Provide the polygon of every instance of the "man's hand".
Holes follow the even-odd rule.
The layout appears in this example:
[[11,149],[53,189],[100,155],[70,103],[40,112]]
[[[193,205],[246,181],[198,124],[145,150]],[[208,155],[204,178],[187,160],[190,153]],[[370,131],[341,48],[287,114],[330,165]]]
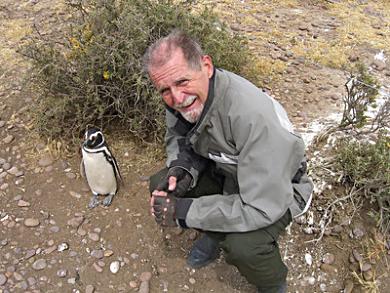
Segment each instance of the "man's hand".
[[192,181],[192,177],[189,172],[182,168],[178,167],[169,168],[166,178],[157,186],[156,191],[165,191],[171,195],[179,197],[183,197],[190,187]]
[[176,199],[174,196],[164,194],[163,196],[164,192],[156,192],[161,195],[152,195],[150,203],[151,205],[151,212],[155,218],[156,222],[162,226],[172,227],[176,227],[177,225],[175,217]]

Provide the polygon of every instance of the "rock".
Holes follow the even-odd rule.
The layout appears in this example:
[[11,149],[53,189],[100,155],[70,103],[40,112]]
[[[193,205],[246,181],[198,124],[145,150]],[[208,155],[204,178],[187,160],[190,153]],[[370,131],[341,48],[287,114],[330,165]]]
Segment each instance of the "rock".
[[371,64],[371,66],[373,66],[376,70],[380,71],[384,71],[382,70],[386,69],[386,63],[380,60],[375,59]]
[[194,278],[189,278],[189,283],[193,285],[197,282],[196,281]]
[[8,279],[7,278],[4,274],[0,273],[0,286],[3,286],[5,283],[6,285],[6,283]]
[[93,285],[87,285],[85,291],[85,293],[94,293],[95,291],[95,289]]
[[24,225],[28,227],[35,227],[39,225],[40,225],[40,221],[38,219],[32,218],[28,218],[24,221]]
[[134,288],[138,287],[138,283],[135,281],[130,281],[129,284],[130,288]]
[[7,144],[11,143],[14,139],[15,138],[11,135],[7,135],[3,140],[4,143]]
[[351,62],[355,62],[359,60],[359,55],[358,55],[354,53],[352,54],[348,57],[349,62],[350,61]]
[[17,204],[19,207],[29,207],[30,205],[30,203],[21,199],[20,199]]
[[320,267],[323,272],[324,270],[324,272],[332,274],[333,273],[337,273],[337,268],[329,264],[323,263]]
[[369,270],[364,272],[363,273],[363,277],[366,281],[370,281],[373,280],[374,275],[372,271],[373,270]]
[[340,225],[336,225],[332,228],[332,232],[338,234],[342,232],[343,230],[342,226]]
[[5,127],[3,126],[7,123],[6,122],[1,120],[0,123],[0,128]]
[[83,222],[84,221],[84,217],[82,216],[77,216],[79,217],[75,217],[71,219],[67,222],[68,225],[74,228],[78,228]]
[[335,256],[334,255],[330,253],[327,253],[323,256],[322,261],[325,265],[326,264],[330,265],[334,263],[335,260]]
[[12,168],[10,167],[12,167],[10,163],[6,162],[5,162],[2,167],[5,171],[9,171],[8,170]]
[[88,235],[89,239],[91,239],[91,240],[96,242],[99,241],[100,237],[97,233],[89,232]]
[[76,175],[74,173],[70,172],[65,174],[67,175],[66,176],[70,179],[75,179],[76,177]]
[[365,271],[371,270],[371,266],[372,268],[371,264],[367,263],[365,263],[361,265],[361,271],[363,272],[367,272]]
[[32,266],[34,270],[42,270],[46,268],[47,264],[45,259],[39,259],[35,261]]
[[60,269],[56,272],[58,273],[56,273],[59,278],[63,278],[67,276],[67,272],[68,273],[66,269]]
[[353,292],[354,284],[352,280],[346,280],[344,287],[344,289],[343,293],[351,293]]
[[57,251],[61,252],[69,249],[69,245],[68,244],[64,242],[64,243],[59,244],[57,250]]
[[43,155],[39,161],[38,160],[38,165],[41,167],[46,167],[52,164],[53,162],[53,160],[50,155],[44,155],[44,157]]
[[69,191],[69,192],[71,196],[76,198],[79,199],[82,197],[81,194],[73,191]]
[[120,262],[118,261],[113,261],[110,265],[110,271],[114,274],[115,274],[119,271],[120,267]]
[[365,231],[360,227],[354,227],[352,231],[353,234],[355,238],[359,239],[363,237],[365,235]]
[[111,250],[105,250],[104,253],[104,257],[109,257],[113,255],[115,253]]
[[359,252],[355,249],[353,249],[352,252],[354,258],[357,262],[361,262],[363,259],[363,258]]
[[103,258],[104,255],[103,250],[99,249],[97,250],[92,250],[91,255],[93,257],[99,259]]
[[96,271],[100,273],[103,272],[102,266],[101,268],[97,263],[93,263],[93,266]]
[[26,260],[34,256],[35,256],[36,252],[35,249],[31,249],[27,251],[24,257]]
[[143,272],[142,274],[141,272],[140,278],[141,282],[147,281],[151,281],[150,280],[152,276],[151,272]]

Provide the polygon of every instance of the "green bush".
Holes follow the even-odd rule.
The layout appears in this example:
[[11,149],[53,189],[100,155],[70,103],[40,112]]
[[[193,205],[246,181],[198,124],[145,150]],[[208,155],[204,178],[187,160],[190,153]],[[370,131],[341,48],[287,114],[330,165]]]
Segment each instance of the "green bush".
[[128,131],[141,140],[153,141],[160,140],[164,133],[164,108],[158,95],[154,90],[146,75],[142,71],[141,57],[150,43],[167,34],[174,28],[179,28],[187,32],[201,43],[206,53],[212,56],[215,65],[246,76],[245,71],[250,61],[245,40],[231,31],[208,9],[196,12],[191,10],[191,6],[184,3],[173,5],[173,1],[127,0],[90,0],[85,5],[73,5],[73,16],[69,22],[66,30],[59,36],[44,37],[37,33],[23,51],[33,62],[33,84],[35,89],[39,91],[39,99],[35,112],[36,127],[39,133],[49,138],[68,137],[78,138],[88,124],[104,127],[114,124],[116,128]]
[[390,221],[390,138],[386,132],[380,135],[375,143],[366,142],[352,141],[348,138],[340,142],[337,148],[337,160],[339,167],[343,172],[345,184],[353,185],[360,191],[359,194],[363,195],[373,203],[374,202],[378,204],[379,211],[378,216],[378,221],[380,225],[385,232],[389,229]]

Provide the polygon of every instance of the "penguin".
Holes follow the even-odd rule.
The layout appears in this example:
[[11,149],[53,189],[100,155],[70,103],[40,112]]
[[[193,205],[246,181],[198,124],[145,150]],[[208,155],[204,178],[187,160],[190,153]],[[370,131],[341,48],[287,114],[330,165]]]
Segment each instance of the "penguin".
[[98,195],[104,195],[103,205],[108,207],[111,203],[113,198],[117,192],[122,179],[116,160],[109,149],[107,144],[106,144],[104,136],[100,129],[93,127],[94,128],[87,129],[85,133],[85,140],[82,146],[82,159],[80,165],[80,173],[86,180],[93,194],[88,206],[89,208],[93,208],[99,205]]

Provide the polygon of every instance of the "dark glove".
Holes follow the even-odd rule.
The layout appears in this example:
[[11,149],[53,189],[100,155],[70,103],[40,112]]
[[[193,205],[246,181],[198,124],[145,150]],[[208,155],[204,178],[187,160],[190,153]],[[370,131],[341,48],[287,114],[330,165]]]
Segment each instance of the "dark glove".
[[155,218],[156,222],[162,226],[172,227],[176,227],[177,225],[175,217],[176,201],[177,201],[175,197],[170,195],[166,196],[160,196],[154,195],[153,208],[153,214]]
[[[164,178],[162,182],[158,185],[156,189],[160,191],[164,191],[169,193],[169,195],[171,195],[179,197],[183,197],[190,187],[192,181],[192,177],[190,173],[184,169],[179,167],[173,167],[168,170],[168,172],[166,178]],[[176,182],[176,187],[173,191],[169,191],[168,189],[169,183],[169,178],[171,177],[176,177],[177,181]]]

